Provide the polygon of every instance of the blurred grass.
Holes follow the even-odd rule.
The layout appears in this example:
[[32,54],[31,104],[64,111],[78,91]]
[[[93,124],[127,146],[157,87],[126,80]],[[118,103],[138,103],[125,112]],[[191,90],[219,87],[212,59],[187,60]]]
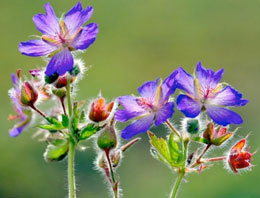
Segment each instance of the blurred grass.
[[[79,84],[78,99],[94,98],[101,88],[105,97],[111,99],[124,94],[136,93],[136,88],[146,81],[155,79],[159,76],[166,77],[173,70],[180,66],[191,72],[199,59],[206,66],[215,69],[225,67],[224,80],[243,92],[245,97],[250,99],[250,103],[245,107],[236,109],[244,118],[244,122],[237,134],[237,138],[245,136],[248,132],[253,131],[249,138],[253,150],[259,148],[259,99],[260,95],[259,86],[260,80],[259,76],[260,28],[259,24],[260,16],[260,1],[224,0],[213,1],[203,0],[192,1],[170,0],[102,0],[97,1],[91,0],[82,2],[84,6],[93,4],[95,11],[91,21],[98,22],[100,31],[96,42],[85,53],[80,55],[87,65],[93,66],[86,76]],[[14,124],[7,121],[7,116],[12,110],[7,93],[11,86],[10,73],[19,68],[26,70],[33,68],[37,65],[46,66],[40,58],[32,58],[20,55],[17,48],[20,41],[24,41],[30,39],[29,35],[39,34],[36,29],[31,19],[34,14],[43,12],[43,5],[48,1],[18,0],[9,1],[1,0],[0,16],[1,34],[0,41],[2,45],[0,56],[2,72],[0,74],[1,109],[0,114],[2,131],[0,139],[0,198],[38,198],[53,197],[58,198],[66,196],[66,162],[54,163],[45,163],[42,157],[45,147],[44,143],[39,143],[30,137],[35,129],[27,131],[17,138],[10,138],[7,131]],[[149,146],[145,133],[141,142],[128,152],[119,170],[124,197],[151,198],[167,197],[174,180],[174,177],[169,170],[151,157],[149,153]],[[253,171],[235,175],[226,171],[220,163],[200,175],[195,174],[188,177],[180,192],[178,197],[207,197],[214,198],[233,197],[240,198],[245,197],[256,198],[260,197],[260,191],[257,183],[260,178],[260,171],[258,167],[260,161],[258,152],[254,157],[253,164]],[[107,190],[101,177],[93,168],[93,161],[95,157],[95,151],[90,148],[85,152],[77,152],[76,173],[78,181],[79,197],[102,198],[107,197]],[[70,1],[50,0],[58,16],[72,7],[77,1]],[[161,135],[165,132],[157,130]],[[90,141],[89,148],[94,144]],[[182,114],[178,113],[176,119]]]

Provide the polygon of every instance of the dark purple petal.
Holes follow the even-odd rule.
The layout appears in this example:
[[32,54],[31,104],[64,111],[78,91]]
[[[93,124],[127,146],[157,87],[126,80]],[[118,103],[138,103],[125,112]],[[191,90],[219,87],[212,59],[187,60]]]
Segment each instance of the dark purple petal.
[[138,120],[134,122],[128,126],[123,130],[121,134],[122,138],[126,139],[127,140],[131,139],[134,136],[141,133],[148,131],[152,124],[154,117],[154,116],[155,115],[151,114]]
[[206,107],[209,117],[218,124],[221,125],[225,126],[231,124],[239,124],[243,123],[243,121],[240,115],[230,110],[225,108],[219,107],[212,105],[207,105]]
[[141,112],[139,111],[143,112],[145,110],[140,106],[139,106],[137,102],[137,98],[133,96],[120,96],[118,99],[119,104],[123,106],[127,111],[132,112]]
[[162,91],[163,99],[164,101],[168,101],[168,100],[170,96],[171,95],[175,92],[177,84],[177,80],[176,79],[178,72],[178,70],[176,70],[172,72],[170,76],[169,76],[163,81],[162,86]]
[[49,76],[50,76],[56,73],[60,75],[60,76],[64,75],[67,71],[71,71],[73,67],[74,62],[73,57],[70,51],[66,48],[61,51],[53,56],[50,61],[45,72],[46,75]]
[[235,89],[230,86],[226,86],[225,88],[215,94],[212,98],[208,99],[209,104],[216,105],[233,106],[242,106],[246,105],[249,101],[250,100],[242,99],[242,94]]
[[71,8],[65,16],[64,21],[68,30],[69,30],[70,34],[74,34],[77,30],[78,31],[81,26],[90,19],[93,13],[93,8],[92,6],[88,6],[88,7],[82,10],[82,7],[81,2],[79,2],[72,8]]
[[129,111],[121,109],[120,109],[116,111],[115,115],[115,119],[120,122],[125,122],[133,118],[141,115],[145,113],[146,112],[134,111]]
[[46,3],[48,4],[45,4],[45,8],[46,14],[38,14],[33,17],[33,20],[38,30],[44,34],[55,36],[56,34],[60,32],[60,29],[59,22],[50,3]]
[[197,116],[198,116],[201,111],[202,105],[200,102],[194,100],[188,96],[184,95],[179,95],[176,102],[177,103],[177,107],[181,112],[185,114],[186,117],[190,117],[193,118]]
[[54,46],[47,43],[42,40],[28,40],[30,41],[22,42],[20,43],[19,47],[19,51],[23,54],[29,56],[43,56],[51,53],[58,49]]
[[157,97],[158,88],[159,84],[159,78],[155,81],[149,81],[145,83],[141,86],[138,89],[138,91],[141,96],[142,97],[146,99],[150,102],[152,102],[156,101]]
[[87,48],[95,41],[97,33],[98,33],[98,25],[95,23],[91,23],[87,25],[86,25],[74,40],[73,40],[71,45],[76,49],[79,49],[83,50]]
[[192,76],[185,71],[182,67],[180,67],[177,69],[178,73],[176,78],[177,82],[177,88],[178,88],[185,91],[186,92],[194,96],[195,94],[194,80]]
[[174,112],[174,103],[172,102],[167,102],[169,103],[165,103],[167,104],[165,105],[156,113],[155,126],[159,126],[160,125],[164,122],[169,118],[171,118]]
[[215,72],[211,69],[207,69],[201,65],[201,63],[200,61],[197,65],[196,70],[198,80],[201,88],[205,91],[208,89],[212,89],[216,88],[216,87],[220,81],[224,72],[224,69],[221,69],[216,72]]

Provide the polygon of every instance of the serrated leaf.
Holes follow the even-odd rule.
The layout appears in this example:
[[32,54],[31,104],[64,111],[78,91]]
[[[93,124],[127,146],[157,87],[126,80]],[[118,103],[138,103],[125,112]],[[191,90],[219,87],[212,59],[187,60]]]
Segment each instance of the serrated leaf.
[[206,138],[200,137],[193,137],[192,140],[198,142],[202,143],[209,144],[209,142]]
[[64,143],[57,145],[59,146],[53,146],[55,145],[51,144],[48,145],[46,150],[44,154],[44,158],[45,160],[50,162],[55,161],[60,161],[65,158],[68,152],[68,148],[69,149],[67,141],[63,142]]
[[69,125],[69,120],[68,116],[64,115],[62,115],[62,124],[66,129]]
[[179,147],[178,143],[174,141],[173,136],[170,135],[170,140],[168,141],[162,138],[157,138],[152,132],[148,132],[148,135],[150,139],[150,143],[156,151],[152,153],[157,157],[157,158],[166,164],[172,167],[179,167],[181,166],[180,161],[181,158],[182,160],[182,152],[179,151]]
[[84,140],[90,137],[96,133],[99,129],[99,127],[93,124],[89,124],[84,128],[80,131],[79,141],[80,140]]

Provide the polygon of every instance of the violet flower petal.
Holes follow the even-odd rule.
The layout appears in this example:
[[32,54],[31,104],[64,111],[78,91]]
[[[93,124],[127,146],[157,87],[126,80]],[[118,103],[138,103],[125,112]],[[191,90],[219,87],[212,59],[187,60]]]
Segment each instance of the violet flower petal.
[[177,82],[176,78],[178,73],[178,70],[173,71],[164,81],[163,80],[162,87],[163,97],[162,97],[164,101],[167,101],[169,99],[170,95],[171,95],[175,92],[176,88]]
[[242,93],[241,93],[235,89],[230,86],[226,86],[225,88],[218,92],[211,98],[208,99],[208,103],[214,105],[232,106],[243,106],[247,104],[250,101],[246,99],[242,99]]
[[177,79],[177,88],[178,88],[185,91],[186,92],[194,96],[195,94],[194,80],[192,76],[188,73],[181,67],[177,68],[178,72],[176,79]]
[[95,41],[97,33],[98,33],[98,25],[95,23],[91,23],[87,25],[86,25],[78,35],[72,42],[71,45],[76,49],[78,49],[83,50],[87,48]]
[[70,34],[74,34],[84,23],[90,19],[93,13],[93,8],[92,6],[88,6],[88,7],[82,10],[82,7],[81,2],[78,2],[75,6],[71,8],[65,16],[64,21],[66,25],[66,26],[70,32]]
[[115,115],[115,119],[120,122],[125,122],[133,118],[141,115],[145,113],[146,112],[138,111],[129,111],[122,109],[120,109],[116,111]]
[[51,53],[58,49],[57,48],[57,47],[53,45],[51,45],[47,43],[42,40],[28,40],[30,41],[22,42],[19,45],[19,51],[23,54],[28,56],[32,56],[36,57],[39,56],[43,56]]
[[201,90],[207,90],[209,88],[213,89],[216,88],[216,87],[220,81],[224,72],[224,69],[221,69],[216,72],[215,72],[211,69],[207,69],[201,65],[201,63],[200,61],[197,65],[196,70],[197,77],[201,88],[203,89]]
[[56,34],[60,32],[60,29],[59,22],[51,5],[49,4],[51,3],[47,3],[46,2],[45,7],[46,14],[38,14],[33,17],[33,20],[38,30],[44,34],[55,36],[56,36]]
[[73,67],[74,62],[73,57],[70,51],[66,48],[64,48],[64,49],[53,56],[50,61],[45,72],[46,75],[49,76],[54,75],[52,74],[58,73],[60,76],[64,74],[68,71],[70,71]]
[[145,83],[141,86],[138,89],[138,91],[141,96],[142,97],[146,99],[150,102],[155,102],[157,98],[157,94],[159,83],[159,78],[155,81],[149,81]]
[[201,111],[202,105],[200,102],[194,100],[188,96],[182,94],[178,96],[176,103],[177,103],[177,107],[181,112],[185,114],[186,117],[190,117],[193,118],[197,116],[198,116]]
[[169,102],[167,103],[156,113],[155,126],[159,126],[160,125],[164,122],[169,118],[171,118],[174,112],[174,102]]
[[131,139],[134,136],[141,133],[148,131],[152,124],[154,117],[154,116],[155,115],[151,114],[134,122],[128,126],[123,130],[121,134],[122,138],[126,139],[127,140]]
[[212,105],[207,105],[206,107],[209,117],[218,124],[221,125],[226,126],[230,124],[239,124],[243,123],[243,121],[240,115],[238,114],[237,113],[225,108],[219,107]]
[[120,96],[118,99],[119,104],[123,106],[128,112],[142,112],[145,110],[140,106],[139,106],[137,102],[137,98],[133,96]]

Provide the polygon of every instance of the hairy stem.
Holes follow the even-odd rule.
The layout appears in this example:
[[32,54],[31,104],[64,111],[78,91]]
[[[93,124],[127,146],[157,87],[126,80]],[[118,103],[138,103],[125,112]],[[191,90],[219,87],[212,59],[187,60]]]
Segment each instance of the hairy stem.
[[44,118],[46,118],[46,115],[33,105],[29,106]]
[[202,163],[201,160],[201,159],[211,146],[211,144],[208,144],[202,151],[198,158],[196,160],[190,167],[193,168]]
[[171,191],[169,198],[175,198],[177,197],[177,193],[179,189],[181,182],[185,174],[185,170],[180,170],[179,174],[178,172],[178,177],[177,177],[174,185]]
[[60,100],[65,117],[67,115],[65,106],[64,102],[64,98],[66,97],[61,97]]
[[176,130],[169,120],[166,120],[167,127],[168,126],[171,130],[172,132],[176,134],[179,138],[181,138],[181,134]]
[[71,125],[72,115],[71,97],[70,91],[71,93],[70,86],[70,81],[68,78],[67,87],[67,99],[69,114],[69,134],[71,135],[69,139],[69,145],[68,162],[68,185],[69,193],[68,198],[76,198],[76,188],[75,184],[74,167],[74,162],[75,148],[75,144],[72,138],[73,133],[73,129]]
[[110,173],[112,180],[112,181],[114,185],[116,181],[115,178],[112,165],[111,162],[109,154],[109,151],[105,151],[105,156],[106,154],[107,161],[109,165]]
[[74,168],[74,160],[75,146],[73,142],[71,140],[69,144],[68,162],[68,180],[69,190],[69,194],[68,198],[76,198],[76,190],[75,185]]

